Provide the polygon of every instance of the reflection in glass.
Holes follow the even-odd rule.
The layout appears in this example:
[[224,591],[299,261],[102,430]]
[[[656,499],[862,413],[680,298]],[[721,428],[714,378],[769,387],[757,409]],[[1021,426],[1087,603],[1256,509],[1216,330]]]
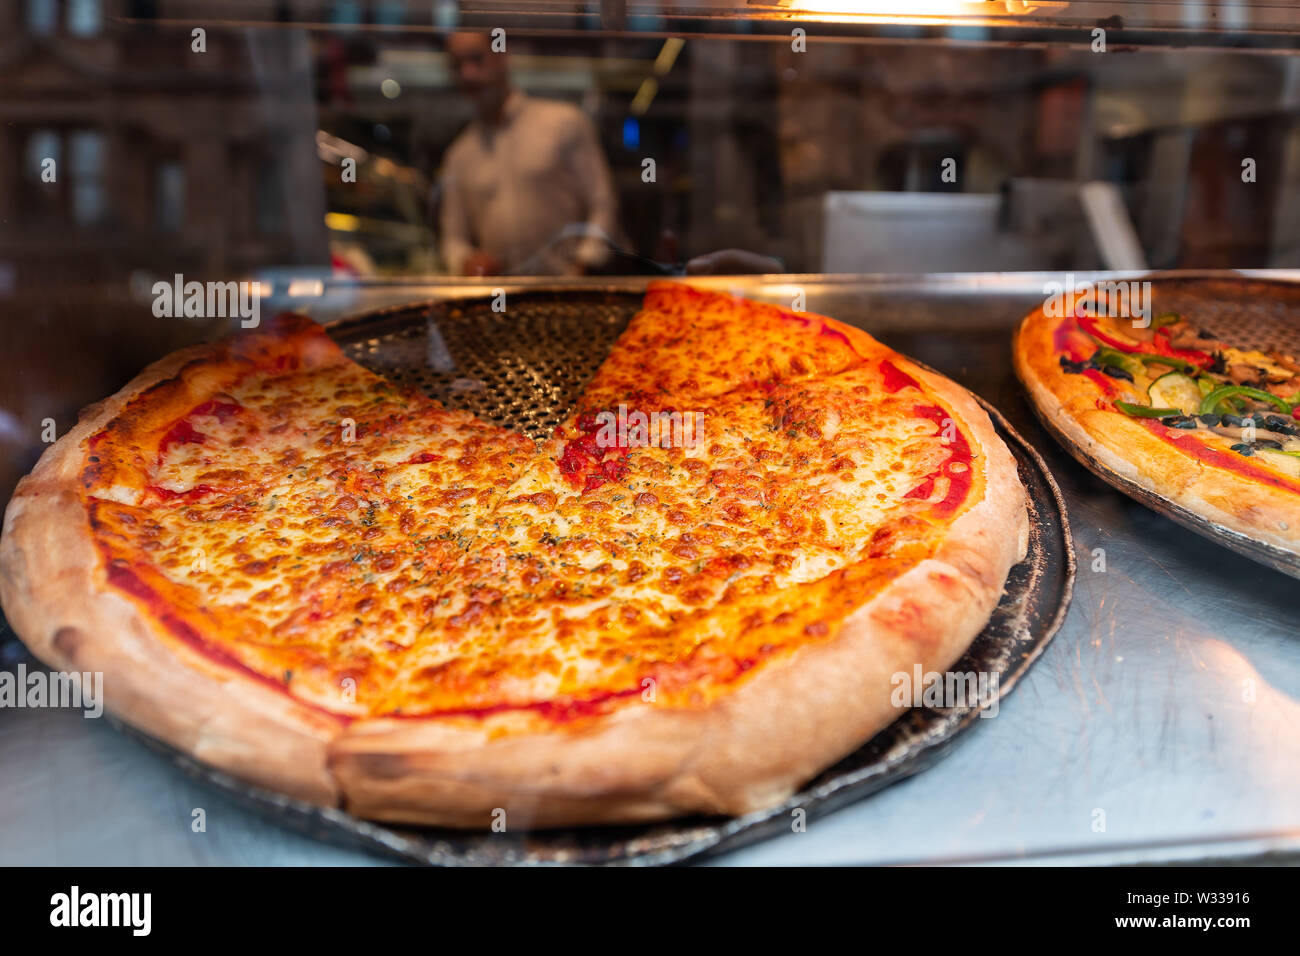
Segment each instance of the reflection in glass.
[[70,135],[70,154],[72,185],[72,210],[74,221],[83,226],[95,225],[103,219],[105,208],[103,181],[104,157],[104,135],[96,130],[78,130]]
[[32,131],[27,138],[24,167],[26,177],[32,181],[41,182],[46,160],[53,160],[54,168],[56,175],[61,156],[61,143],[58,133],[53,129],[43,128]]
[[67,0],[67,29],[72,35],[85,37],[92,36],[99,32],[101,25],[101,5],[100,0]]
[[30,34],[38,36],[48,36],[53,34],[57,25],[58,5],[57,0],[27,0],[26,7],[26,23]]
[[155,218],[158,229],[166,233],[178,232],[184,224],[186,179],[183,165],[177,161],[166,161],[158,164],[155,171]]

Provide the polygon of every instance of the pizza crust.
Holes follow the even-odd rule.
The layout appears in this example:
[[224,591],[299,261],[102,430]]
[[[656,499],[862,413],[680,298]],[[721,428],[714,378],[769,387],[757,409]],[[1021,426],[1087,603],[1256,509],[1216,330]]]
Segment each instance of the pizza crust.
[[[985,469],[985,496],[952,524],[938,552],[901,576],[845,619],[832,639],[806,644],[765,665],[710,704],[695,709],[626,707],[573,728],[493,736],[491,725],[432,719],[362,719],[351,722],[299,701],[270,684],[209,659],[176,640],[132,602],[107,585],[79,492],[85,440],[109,423],[131,396],[177,374],[187,363],[213,358],[214,346],[178,352],[149,367],[112,398],[87,410],[79,424],[44,455],[9,503],[0,547],[0,597],[14,626],[37,657],[57,670],[103,671],[108,709],[128,723],[208,764],[257,785],[373,819],[483,829],[504,809],[508,828],[642,821],[693,813],[739,814],[771,806],[828,765],[851,752],[903,713],[890,702],[893,674],[947,670],[961,657],[997,605],[1009,570],[1026,552],[1029,520],[1015,462],[975,399],[955,384],[890,353],[897,367],[928,386],[961,421]],[[867,355],[880,355],[883,347],[861,330],[827,320]]]
[[338,732],[342,722],[244,673],[219,665],[168,636],[161,625],[107,583],[79,490],[87,440],[111,421],[131,397],[178,374],[188,363],[212,360],[219,353],[216,346],[200,346],[177,352],[150,366],[115,395],[84,410],[79,423],[44,454],[31,474],[21,480],[6,511],[0,546],[0,599],[10,622],[34,655],[56,671],[102,672],[108,708],[117,717],[180,750],[243,779],[320,804],[337,804],[339,791],[327,767],[327,744]]
[[1128,416],[1097,407],[1097,389],[1083,377],[1064,373],[1052,338],[1056,320],[1038,309],[1023,320],[1014,339],[1013,358],[1016,371],[1040,414],[1072,444],[1105,468],[1225,528],[1300,556],[1300,495],[1255,481],[1248,477],[1204,463],[1173,448]]

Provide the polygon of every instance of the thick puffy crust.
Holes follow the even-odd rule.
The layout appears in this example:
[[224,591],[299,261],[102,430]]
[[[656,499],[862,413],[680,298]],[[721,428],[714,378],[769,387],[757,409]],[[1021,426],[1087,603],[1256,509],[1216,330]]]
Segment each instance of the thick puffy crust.
[[[694,708],[625,708],[575,730],[494,736],[489,728],[412,720],[365,720],[354,723],[334,743],[331,762],[348,810],[364,817],[459,827],[488,827],[503,810],[507,827],[645,821],[692,813],[742,814],[778,803],[820,770],[859,747],[902,714],[891,702],[892,677],[899,673],[946,671],[960,658],[987,621],[1000,598],[1010,568],[1026,556],[1029,518],[1015,461],[974,399],[958,386],[895,356],[898,367],[933,390],[977,441],[985,476],[984,498],[955,519],[937,552],[892,581],[843,620],[830,640],[807,643],[764,666],[706,706]],[[865,355],[882,353],[882,347],[862,331],[835,323]]]
[[1063,372],[1053,338],[1060,320],[1038,309],[1023,320],[1014,339],[1013,358],[1017,373],[1042,417],[1084,455],[1114,473],[1222,527],[1295,554],[1300,554],[1300,494],[1264,483],[1224,468],[1214,467],[1174,448],[1135,420],[1111,408],[1097,386],[1082,376]]
[[53,669],[104,674],[104,695],[113,714],[173,746],[236,776],[316,803],[333,804],[339,800],[337,786],[327,767],[327,746],[340,729],[339,721],[269,686],[256,677],[225,666],[176,644],[165,635],[162,624],[107,584],[79,489],[87,439],[113,420],[131,397],[157,384],[174,380],[184,367],[222,360],[217,348],[201,347],[179,351],[152,365],[111,398],[84,411],[80,423],[44,454],[34,471],[21,481],[7,509],[0,546],[0,599],[10,622],[32,652]]
[[[257,676],[198,653],[166,636],[161,623],[107,585],[79,492],[86,440],[113,419],[131,397],[173,377],[190,363],[214,361],[219,353],[203,347],[176,354],[150,367],[114,397],[87,412],[79,426],[48,451],[9,504],[0,551],[0,597],[14,626],[37,656],[55,669],[104,672],[108,707],[126,721],[209,764],[256,784],[375,819],[465,827],[487,827],[501,809],[512,827],[651,820],[693,812],[737,814],[777,803],[815,773],[858,747],[902,713],[891,704],[891,678],[899,672],[946,670],[961,657],[998,602],[1010,567],[1025,555],[1028,515],[1014,460],[973,398],[957,386],[893,355],[860,330],[825,320],[862,357],[886,355],[948,408],[975,448],[983,483],[980,498],[949,524],[937,549],[851,607],[842,607],[829,636],[795,643],[699,706],[625,706],[570,724],[512,729],[508,719],[341,718],[312,706]],[[842,573],[870,575],[869,560]]]

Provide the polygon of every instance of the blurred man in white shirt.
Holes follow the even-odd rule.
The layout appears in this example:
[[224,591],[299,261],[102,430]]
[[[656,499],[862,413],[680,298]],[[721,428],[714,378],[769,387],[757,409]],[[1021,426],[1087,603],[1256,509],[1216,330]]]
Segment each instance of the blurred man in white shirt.
[[440,225],[443,260],[451,274],[473,275],[534,273],[576,275],[599,267],[610,254],[609,240],[617,234],[616,203],[611,176],[593,125],[582,111],[567,103],[529,97],[511,87],[505,52],[492,52],[489,36],[460,32],[449,36],[446,47],[460,88],[474,101],[477,116],[450,146],[444,161]]

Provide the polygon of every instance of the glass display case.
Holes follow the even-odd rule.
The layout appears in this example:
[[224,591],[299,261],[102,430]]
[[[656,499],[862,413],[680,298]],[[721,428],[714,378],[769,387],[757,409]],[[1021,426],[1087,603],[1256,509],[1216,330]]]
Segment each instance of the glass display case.
[[[1062,285],[1161,275],[1292,283],[1300,272],[1300,7],[1263,0],[594,0],[585,3],[473,0],[23,0],[0,7],[0,449],[0,500],[79,415],[163,354],[240,329],[240,308],[185,308],[188,281],[254,289],[262,316],[291,310],[336,327],[416,304],[451,307],[498,293],[638,296],[653,279],[672,278],[841,319],[960,383],[998,412],[1061,492],[1060,583],[1041,641],[990,720],[977,720],[878,793],[829,803],[809,826],[710,836],[680,853],[730,864],[1259,862],[1300,860],[1300,649],[1294,577],[1182,525],[1086,469],[1039,419],[1011,365],[1017,323]],[[53,709],[0,709],[0,863],[353,863],[397,855],[445,863],[423,844],[398,846],[339,827],[317,840],[277,809],[213,788],[107,723]],[[190,840],[189,807],[229,814],[219,836]],[[0,668],[37,667],[12,632],[4,633]],[[347,340],[380,363],[388,326]],[[1300,313],[1279,293],[1281,320],[1300,329]]]

